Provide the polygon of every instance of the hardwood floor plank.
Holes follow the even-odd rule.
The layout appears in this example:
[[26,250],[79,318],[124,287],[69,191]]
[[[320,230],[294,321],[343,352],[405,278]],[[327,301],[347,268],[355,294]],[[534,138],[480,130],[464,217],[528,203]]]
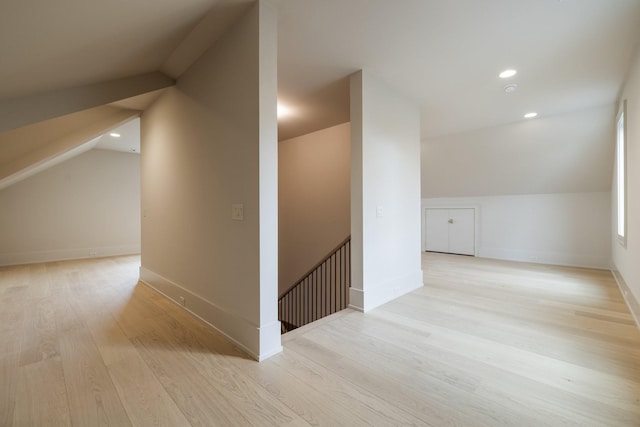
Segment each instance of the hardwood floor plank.
[[340,348],[340,352],[354,361],[359,361],[371,369],[397,379],[428,400],[441,403],[450,414],[456,412],[467,420],[475,420],[474,422],[485,425],[503,425],[536,426],[540,425],[533,414],[529,414],[512,407],[503,407],[480,396],[468,389],[468,384],[459,383],[472,383],[475,390],[478,384],[477,379],[470,376],[466,378],[453,370],[444,370],[452,375],[451,381],[443,380],[435,366],[430,366],[427,360],[405,351],[401,353],[397,352],[397,348],[382,341],[363,336],[354,336],[333,325],[329,326],[306,335],[306,338],[328,348]]
[[18,332],[3,330],[0,334],[0,426],[9,426],[12,424],[15,405],[20,363],[20,344],[21,338]]
[[421,420],[424,425],[436,427],[440,426],[471,425],[472,420],[466,419],[463,415],[452,412],[449,408],[437,401],[431,401],[398,380],[377,370],[373,370],[363,364],[344,357],[337,352],[307,339],[303,335],[287,343],[287,349],[291,349],[309,359],[332,371],[353,384],[366,389],[382,400],[397,407]]
[[[386,311],[402,315],[407,312],[411,312],[416,320],[453,330],[467,333],[493,341],[508,344],[514,347],[568,361],[572,361],[579,364],[593,360],[588,354],[593,353],[606,363],[609,357],[622,362],[636,364],[635,360],[640,356],[639,347],[631,345],[626,341],[599,340],[597,335],[581,336],[561,327],[549,328],[543,328],[531,322],[524,323],[495,315],[489,316],[476,312],[471,315],[453,304],[425,304],[420,301],[412,301],[408,299],[401,299],[385,305]],[[576,357],[576,353],[584,355],[584,357]]]
[[216,331],[138,280],[139,256],[129,256],[0,268],[0,425],[125,425],[260,426],[358,425],[485,426],[581,426],[634,427],[640,425],[640,334],[609,271],[518,263],[438,254],[422,254],[425,287],[364,314],[348,310],[283,336],[284,352],[261,363],[253,361]]
[[165,426],[169,427],[192,426],[185,417],[142,359],[137,354],[133,354],[108,366],[108,370],[133,426]]
[[55,357],[59,355],[59,350],[57,333],[55,319],[55,302],[50,299],[46,299],[33,300],[29,305],[25,306],[25,312],[24,329],[22,333],[22,338],[20,364],[23,366],[31,363],[35,363]]
[[199,375],[207,379],[210,385],[228,400],[235,408],[240,408],[243,416],[251,425],[280,425],[289,424],[298,417],[288,408],[248,378],[245,372],[236,369],[225,359],[229,358],[243,360],[253,365],[257,365],[255,361],[219,353],[202,341],[190,339],[186,341],[178,335],[174,335],[170,330],[165,330],[163,334],[156,332],[131,339],[147,363],[163,384],[177,381],[181,378],[188,378],[194,375]]
[[138,354],[134,346],[124,333],[115,319],[109,313],[100,313],[95,316],[86,320],[87,327],[90,331],[94,341],[106,366],[109,366],[120,361],[135,358]]
[[58,356],[27,365],[19,368],[19,378],[16,396],[16,403],[13,421],[13,426],[71,426],[71,421],[64,382],[62,364]]
[[529,301],[522,303],[517,301],[501,299],[494,297],[471,295],[464,301],[459,300],[460,291],[437,288],[433,286],[420,290],[419,295],[431,302],[441,302],[453,304],[459,307],[469,308],[468,312],[475,310],[485,313],[489,313],[506,316],[510,319],[519,320],[523,322],[530,321],[541,326],[571,328],[577,334],[597,333],[612,337],[616,337],[636,341],[640,338],[640,331],[632,321],[613,325],[611,321],[604,321],[595,315],[589,316],[584,316],[584,311],[580,311],[583,316],[576,316],[575,312],[555,310],[550,310],[542,304]]
[[485,363],[472,355],[467,348],[458,349],[435,346],[425,336],[425,330],[431,330],[433,334],[442,331],[445,335],[457,334],[462,342],[477,339],[471,336],[413,321],[408,313],[404,316],[391,315],[382,310],[374,310],[366,321],[360,316],[352,316],[349,320],[359,332],[386,340],[402,349],[415,352],[428,359],[439,360],[459,370],[459,375],[470,375],[479,376],[482,380],[475,392],[481,395],[489,396],[492,401],[497,401],[504,405],[516,405],[521,408],[529,408],[534,413],[543,417],[542,424],[549,419],[554,419],[559,424],[589,426],[608,425],[628,426],[639,422],[640,418],[637,414],[604,404],[596,400],[565,392],[532,379],[512,373],[500,367]]
[[186,377],[180,377],[173,380],[166,378],[162,381],[164,387],[193,427],[228,426],[252,426],[243,415],[241,410],[237,408],[204,377],[197,375],[191,375]]
[[420,425],[424,423],[419,419],[379,398],[363,388],[357,387],[349,382],[345,382],[343,378],[320,365],[291,350],[287,350],[280,357],[274,358],[274,364],[284,371],[290,372],[301,383],[310,384],[314,389],[323,394],[322,402],[335,402],[330,406],[341,405],[347,410],[351,411],[370,425],[387,425],[391,426],[402,425]]
[[88,330],[83,328],[69,331],[60,336],[60,353],[63,366],[71,416],[74,425],[89,426],[96,425],[129,426],[130,422],[106,368]]

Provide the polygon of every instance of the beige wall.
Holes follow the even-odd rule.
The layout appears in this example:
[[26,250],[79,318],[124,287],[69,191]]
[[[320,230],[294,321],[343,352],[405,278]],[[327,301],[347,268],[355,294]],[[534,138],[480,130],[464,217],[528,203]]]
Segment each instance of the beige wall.
[[134,253],[140,251],[140,155],[98,150],[92,150],[0,191],[0,265]]
[[[280,333],[277,318],[277,139],[276,116],[276,11],[259,2],[180,77],[175,88],[168,89],[142,117],[142,278],[178,302],[183,297],[187,308],[206,320],[244,348],[255,357],[261,359],[280,350]],[[232,204],[244,204],[244,221],[236,221],[231,218]]]
[[295,138],[280,142],[278,155],[279,163],[278,177],[279,181],[279,288],[280,295],[350,234],[350,123],[346,123]]

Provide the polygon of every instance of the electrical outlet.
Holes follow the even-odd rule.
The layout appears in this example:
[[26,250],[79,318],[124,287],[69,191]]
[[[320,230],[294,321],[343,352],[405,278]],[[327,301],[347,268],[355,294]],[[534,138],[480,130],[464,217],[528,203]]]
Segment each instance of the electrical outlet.
[[179,302],[181,306],[185,306],[186,304],[185,298],[182,296],[179,297]]

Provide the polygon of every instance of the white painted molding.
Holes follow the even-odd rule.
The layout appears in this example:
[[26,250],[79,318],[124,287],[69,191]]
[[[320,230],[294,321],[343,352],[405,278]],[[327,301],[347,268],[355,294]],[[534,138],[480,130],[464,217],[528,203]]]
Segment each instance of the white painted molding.
[[[223,335],[257,361],[262,361],[282,351],[281,340],[281,327],[279,321],[260,327],[245,319],[210,302],[179,285],[144,267],[140,267],[140,280],[210,326]],[[180,302],[182,296],[185,302],[184,307]]]
[[350,288],[349,301],[350,301],[349,308],[363,312],[367,312],[377,307],[415,290],[423,286],[423,274],[422,269],[408,274],[397,277],[394,279],[371,287],[364,283],[364,290],[354,288]]
[[25,264],[60,261],[91,258],[97,258],[113,256],[139,254],[141,249],[139,244],[133,244],[129,245],[124,245],[104,247],[69,249],[15,253],[0,253],[0,266],[18,265]]
[[633,294],[620,273],[615,266],[611,270],[612,273],[627,305],[636,323],[636,325],[640,330],[640,304]]

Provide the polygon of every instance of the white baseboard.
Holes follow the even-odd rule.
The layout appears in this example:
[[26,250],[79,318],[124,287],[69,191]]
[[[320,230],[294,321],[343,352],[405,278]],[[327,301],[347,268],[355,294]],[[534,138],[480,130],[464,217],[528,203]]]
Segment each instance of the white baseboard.
[[[267,325],[258,326],[247,320],[208,301],[177,284],[144,267],[140,267],[140,280],[206,323],[227,338],[253,358],[259,361],[264,360],[282,351],[281,340],[281,326],[278,320]],[[185,304],[181,305],[181,297],[184,298]]]
[[365,284],[364,289],[350,288],[349,301],[349,307],[357,311],[366,312],[423,286],[423,274],[421,269],[413,272],[382,283],[370,285]]
[[526,262],[575,267],[579,267],[599,269],[604,269],[608,270],[610,265],[610,256],[602,256],[555,252],[529,251],[520,251],[502,248],[480,247],[477,256],[484,258],[498,259],[511,261]]
[[631,291],[627,285],[624,279],[618,270],[614,266],[611,271],[620,289],[624,299],[635,321],[638,328],[640,328],[640,304]]
[[0,253],[0,266],[16,265],[69,260],[115,256],[124,255],[139,254],[141,250],[140,244],[134,244],[114,246],[71,249],[66,249],[17,253]]

